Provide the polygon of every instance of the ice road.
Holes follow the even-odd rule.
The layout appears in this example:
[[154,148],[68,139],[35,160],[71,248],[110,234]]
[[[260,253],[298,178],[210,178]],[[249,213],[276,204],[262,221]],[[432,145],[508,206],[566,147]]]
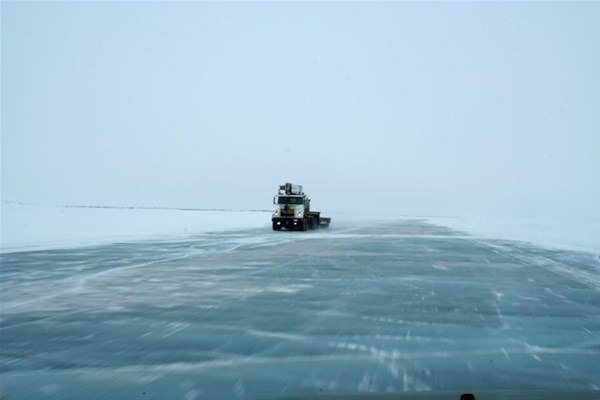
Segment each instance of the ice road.
[[133,242],[82,248],[8,253],[1,255],[0,394],[7,399],[63,398],[110,399],[235,399],[280,398],[300,395],[384,392],[503,389],[600,390],[600,262],[598,254],[540,248],[527,243],[475,238],[417,220],[405,220],[378,226],[348,227],[308,233],[271,232],[268,228],[233,232],[201,234],[185,240]]

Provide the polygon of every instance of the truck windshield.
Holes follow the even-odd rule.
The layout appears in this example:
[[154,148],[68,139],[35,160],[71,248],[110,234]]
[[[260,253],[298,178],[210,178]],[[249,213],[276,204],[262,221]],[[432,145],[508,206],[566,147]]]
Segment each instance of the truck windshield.
[[283,196],[279,196],[278,199],[278,204],[303,204],[303,198],[301,197]]

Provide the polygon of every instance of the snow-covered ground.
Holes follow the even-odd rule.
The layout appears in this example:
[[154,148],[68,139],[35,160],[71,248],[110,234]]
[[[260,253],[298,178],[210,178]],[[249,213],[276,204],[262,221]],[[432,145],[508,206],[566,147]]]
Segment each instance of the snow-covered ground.
[[[2,204],[2,255],[0,287],[0,396],[17,399],[110,398],[256,399],[307,395],[376,392],[486,390],[599,390],[600,263],[593,226],[568,235],[565,226],[552,230],[547,225],[524,222],[498,224],[458,218],[375,218],[332,214],[333,226],[327,230],[297,234],[271,231],[269,212],[51,207],[15,204]],[[592,252],[570,251],[563,248],[583,248]]]
[[[537,398],[561,390],[588,390],[588,398],[597,398],[600,388],[600,257],[591,253],[540,248],[527,243],[468,236],[418,220],[407,220],[378,224],[335,225],[329,230],[301,233],[274,232],[261,221],[258,228],[228,232],[189,235],[187,239],[142,241],[81,248],[4,253],[2,257],[0,288],[0,394],[8,399],[133,399],[279,399],[298,396],[428,391],[436,392],[469,390],[477,394],[488,389],[546,391]],[[556,398],[584,398],[578,394],[559,394]]]
[[[87,208],[29,205],[3,202],[0,215],[1,223],[0,248],[1,252],[42,249],[75,247],[79,246],[152,239],[184,238],[192,234],[242,229],[270,227],[270,211],[228,211],[126,208]],[[422,219],[434,224],[448,227],[464,233],[478,237],[525,241],[553,248],[588,251],[600,254],[600,221],[595,220],[583,221],[566,220],[560,221],[500,218],[407,216],[401,217],[359,215],[353,214],[329,214],[333,219],[333,227],[347,227],[414,218]]]
[[269,212],[251,211],[210,211],[166,209],[120,208],[92,208],[28,205],[9,203],[3,203],[1,211],[1,248],[3,252],[26,250],[35,250],[55,248],[64,248],[138,240],[180,238],[199,233],[260,227],[269,225]]
[[473,235],[489,238],[524,241],[550,248],[567,249],[586,251],[600,254],[600,222],[597,218],[584,221],[578,220],[556,220],[534,219],[500,218],[466,217],[432,217],[426,219],[432,223],[444,226]]

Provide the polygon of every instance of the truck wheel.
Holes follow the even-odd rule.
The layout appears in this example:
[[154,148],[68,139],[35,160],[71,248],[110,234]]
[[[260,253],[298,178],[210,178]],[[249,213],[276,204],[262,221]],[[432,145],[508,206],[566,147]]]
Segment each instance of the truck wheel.
[[306,231],[307,229],[307,220],[305,219],[301,219],[303,220],[299,221],[299,230],[302,231]]

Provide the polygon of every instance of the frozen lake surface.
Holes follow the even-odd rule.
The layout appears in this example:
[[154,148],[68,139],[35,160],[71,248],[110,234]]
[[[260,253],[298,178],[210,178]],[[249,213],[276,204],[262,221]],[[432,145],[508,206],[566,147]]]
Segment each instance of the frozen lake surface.
[[562,250],[549,250],[526,243],[471,237],[415,219],[375,226],[359,226],[304,233],[273,232],[265,229],[202,234],[183,240],[134,242],[81,248],[2,253],[0,289],[1,302],[0,393],[8,399],[46,398],[127,399],[239,399],[278,398],[302,395],[387,392],[504,389],[600,390],[600,261],[597,254]]

